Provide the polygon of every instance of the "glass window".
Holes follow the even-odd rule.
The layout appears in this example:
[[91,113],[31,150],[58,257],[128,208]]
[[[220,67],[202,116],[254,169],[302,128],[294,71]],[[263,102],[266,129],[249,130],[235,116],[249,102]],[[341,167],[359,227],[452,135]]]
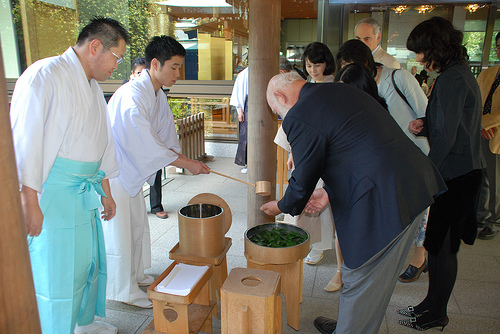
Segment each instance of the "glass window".
[[245,63],[248,52],[248,7],[246,2],[231,0],[226,1],[222,0],[170,0],[158,2],[151,0],[120,1],[116,0],[15,0],[11,1],[1,0],[0,19],[2,26],[2,45],[5,59],[9,61],[6,67],[13,70],[8,73],[8,77],[17,78],[24,69],[37,60],[63,53],[70,45],[74,45],[81,28],[94,16],[110,17],[121,22],[131,35],[131,42],[127,49],[124,61],[109,79],[122,80],[129,78],[131,60],[143,55],[144,49],[151,37],[162,34],[174,36],[185,46],[187,53],[182,79],[201,80],[233,80],[238,65]]

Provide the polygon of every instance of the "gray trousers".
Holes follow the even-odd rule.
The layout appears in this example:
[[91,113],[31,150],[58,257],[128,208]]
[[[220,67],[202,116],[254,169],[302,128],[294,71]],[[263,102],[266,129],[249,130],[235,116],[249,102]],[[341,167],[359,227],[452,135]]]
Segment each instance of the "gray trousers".
[[487,166],[485,171],[483,168],[483,175],[478,202],[477,217],[477,222],[485,221],[486,225],[491,227],[491,224],[500,222],[500,155],[492,153],[489,147],[489,141],[481,137],[481,143]]
[[427,210],[425,210],[416,217],[414,221],[389,244],[369,260],[356,269],[350,269],[344,263],[341,269],[344,286],[340,295],[339,314],[335,334],[345,334],[349,333],[358,334],[377,334],[379,330],[398,278],[403,268],[409,250],[420,223]]

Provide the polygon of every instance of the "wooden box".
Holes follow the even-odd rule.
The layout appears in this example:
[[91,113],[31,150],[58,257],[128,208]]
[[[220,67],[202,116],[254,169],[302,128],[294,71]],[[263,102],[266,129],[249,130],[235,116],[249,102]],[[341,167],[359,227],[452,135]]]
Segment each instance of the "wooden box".
[[197,333],[201,330],[208,333],[212,333],[212,322],[211,313],[217,302],[209,298],[209,280],[212,276],[213,270],[210,266],[207,271],[195,285],[189,294],[185,296],[174,295],[158,292],[154,290],[173,269],[178,262],[174,261],[147,289],[149,299],[153,301],[154,320],[146,329],[142,334],[151,333],[188,334]]
[[263,270],[244,268],[234,268],[231,272],[221,288],[221,334],[269,334],[282,333],[282,310],[281,287],[281,276],[278,272]]
[[228,276],[226,256],[227,252],[232,244],[232,239],[228,237],[225,237],[225,246],[223,251],[216,257],[205,257],[181,254],[178,242],[171,250],[168,257],[181,263],[197,265],[208,265],[212,267],[213,271],[213,275],[210,281],[210,298],[216,301],[216,292],[220,295],[220,288]]

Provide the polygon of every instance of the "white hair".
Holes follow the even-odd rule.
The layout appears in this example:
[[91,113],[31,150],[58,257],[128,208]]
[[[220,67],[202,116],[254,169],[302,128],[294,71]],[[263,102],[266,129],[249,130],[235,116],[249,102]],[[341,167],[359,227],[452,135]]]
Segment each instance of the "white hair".
[[356,25],[354,31],[356,32],[357,29],[360,24],[366,24],[370,25],[373,29],[375,37],[377,38],[378,34],[381,34],[381,27],[377,20],[371,17],[360,20]]
[[296,71],[292,71],[286,73],[275,75],[270,81],[268,85],[266,94],[268,103],[272,110],[278,113],[283,119],[286,115],[289,110],[279,103],[274,93],[278,90],[287,90],[295,81],[300,80],[304,80]]

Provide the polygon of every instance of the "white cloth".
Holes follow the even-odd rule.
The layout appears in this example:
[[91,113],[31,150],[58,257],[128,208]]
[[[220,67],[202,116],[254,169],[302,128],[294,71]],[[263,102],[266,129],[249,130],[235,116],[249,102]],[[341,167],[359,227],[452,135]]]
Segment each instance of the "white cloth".
[[239,73],[236,79],[233,87],[232,94],[230,100],[230,105],[241,108],[243,110],[245,105],[245,101],[247,97],[248,93],[248,67]]
[[166,94],[160,89],[155,92],[149,73],[145,68],[139,78],[120,87],[111,98],[108,105],[113,134],[115,139],[120,170],[120,177],[110,180],[111,189],[117,206],[117,213],[112,220],[103,223],[108,265],[107,299],[130,302],[139,291],[138,282],[144,280],[144,270],[151,267],[151,246],[149,224],[142,189],[143,183],[153,184],[157,171],[177,160],[180,149],[173,116],[168,104]]
[[29,67],[17,81],[12,98],[10,113],[19,182],[41,193],[43,184],[46,180],[57,156],[68,159],[86,162],[97,162],[101,159],[100,169],[104,171],[107,178],[116,177],[119,173],[114,144],[102,89],[94,79],[88,81],[83,68],[74,50],[70,46],[63,55],[39,60]]
[[144,69],[140,77],[123,85],[117,90],[108,103],[108,111],[110,115],[113,134],[115,140],[120,171],[120,178],[125,188],[132,197],[136,196],[146,181],[152,186],[158,170],[170,164],[178,158],[177,154],[171,151],[180,152],[180,147],[175,127],[175,122],[167,100],[166,94],[160,89],[155,92],[149,73]]
[[390,113],[395,120],[406,135],[421,149],[423,153],[427,155],[430,148],[426,137],[418,137],[409,131],[409,123],[417,118],[425,117],[425,113],[428,100],[419,85],[417,80],[407,70],[396,70],[394,78],[396,84],[399,89],[407,99],[412,108],[411,109],[408,105],[397,92],[393,85],[391,76],[394,69],[383,66],[381,72],[378,87],[379,95],[385,99]]
[[388,54],[379,44],[376,49],[372,52],[375,62],[381,63],[382,64],[387,67],[392,68],[398,68],[396,69],[402,68],[400,64],[393,56]]
[[[303,212],[297,216],[292,216],[288,214],[284,214],[284,222],[296,225],[307,230],[310,235],[310,239],[312,248],[318,250],[325,250],[332,249],[333,245],[333,214],[330,205],[328,205],[319,213],[315,214]],[[286,135],[281,126],[275,137],[274,142],[288,152],[291,152],[291,148]],[[324,182],[320,179],[315,188],[320,188],[324,186]]]
[[131,197],[123,186],[120,178],[112,178],[110,182],[111,191],[117,206],[117,211],[115,217],[111,220],[103,223],[103,232],[105,237],[107,266],[108,270],[107,275],[107,284],[106,295],[107,299],[128,302],[132,301],[132,295],[141,291],[137,283],[145,279],[144,270],[151,267],[151,246],[149,225],[143,193],[141,190],[136,196]]
[[[323,81],[319,82],[320,83],[334,82],[335,80],[335,78],[333,74],[329,75],[324,76],[324,77]],[[309,79],[309,82],[313,83],[317,83],[316,82],[311,76]]]

